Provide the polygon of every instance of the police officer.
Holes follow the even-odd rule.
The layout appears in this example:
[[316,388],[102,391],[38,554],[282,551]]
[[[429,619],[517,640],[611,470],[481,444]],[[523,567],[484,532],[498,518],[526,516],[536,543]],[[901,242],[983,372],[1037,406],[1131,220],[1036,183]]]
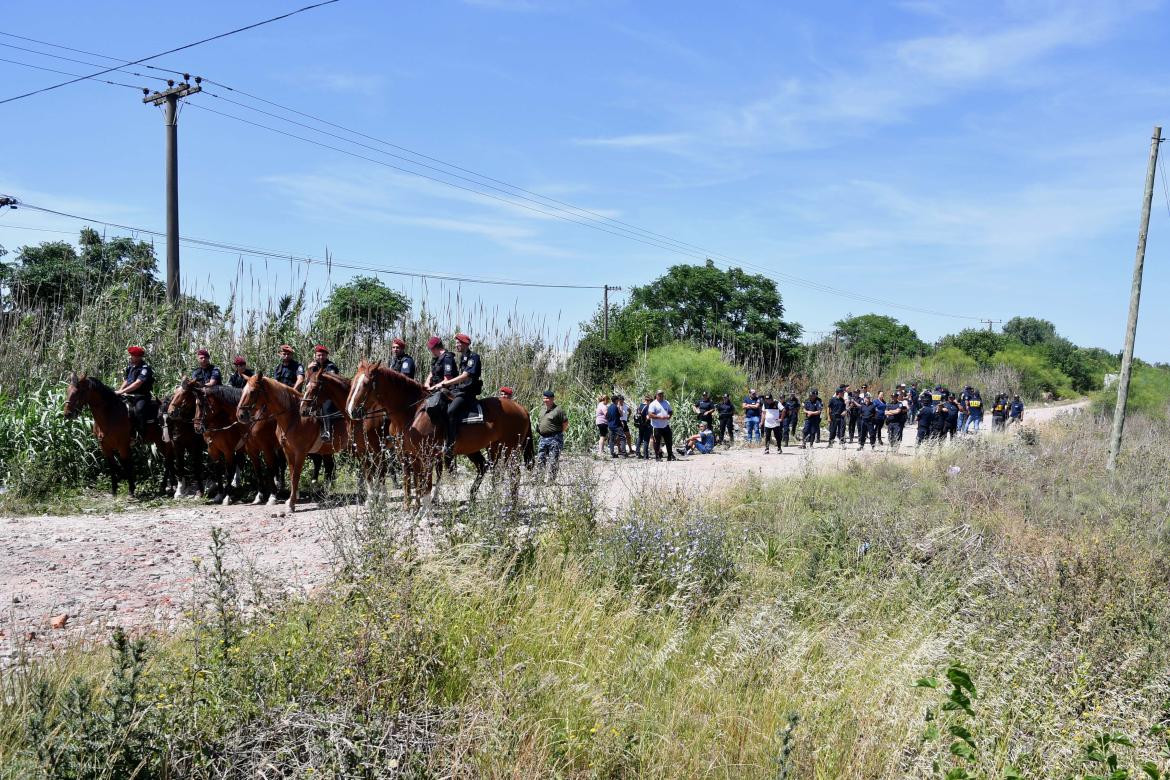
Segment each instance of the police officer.
[[847,407],[847,403],[845,399],[845,387],[840,387],[829,401],[828,406],[830,421],[828,447],[832,448],[835,438],[843,446],[845,442],[845,418]]
[[993,430],[1002,431],[1006,429],[1007,416],[1009,412],[1009,406],[1007,394],[1000,392],[995,399],[992,408],[992,420]]
[[805,420],[802,436],[801,448],[811,447],[819,434],[821,413],[824,406],[818,395],[818,391],[814,388],[810,392],[808,399],[804,402]]
[[908,419],[911,424],[917,419],[919,408],[919,390],[916,382],[912,382],[908,391]]
[[442,340],[437,336],[432,336],[427,343],[427,347],[432,356],[432,362],[430,372],[425,383],[426,389],[436,389],[444,380],[454,377],[458,372],[455,357],[450,351],[446,350]]
[[452,388],[452,397],[447,408],[447,434],[445,455],[452,456],[461,417],[474,407],[476,397],[482,390],[481,372],[482,368],[480,356],[471,349],[471,337],[465,334],[460,333],[455,335],[456,349],[459,353],[459,373],[455,377],[443,379],[438,384],[438,388]]
[[859,428],[860,408],[860,399],[855,391],[852,391],[849,386],[845,386],[846,398],[846,410],[848,437],[848,443],[853,443]]
[[789,446],[790,435],[795,437],[801,404],[797,397],[793,392],[783,403],[785,410],[783,421],[785,423],[782,427],[783,446]]
[[920,445],[931,436],[931,431],[934,421],[935,409],[933,399],[933,393],[929,390],[924,390],[919,397],[920,407],[916,419],[917,427],[916,444]]
[[708,423],[708,428],[713,431],[715,430],[714,419],[716,404],[711,400],[709,392],[703,392],[700,400],[693,404],[693,410],[697,417],[699,423]]
[[242,355],[237,355],[233,361],[234,369],[233,373],[229,376],[228,382],[232,388],[242,389],[246,384],[248,378],[254,375],[253,370],[247,367],[246,360]]
[[1009,415],[1008,424],[1018,424],[1023,422],[1024,405],[1019,395],[1014,395],[1009,407]]
[[908,416],[908,405],[905,392],[896,392],[886,406],[885,415],[889,446],[891,450],[896,450],[899,446],[903,436],[903,432]]
[[271,378],[289,387],[298,388],[304,377],[304,368],[296,359],[294,350],[289,344],[282,344],[279,349],[281,357],[280,361],[272,371]]
[[135,435],[142,438],[147,422],[146,416],[154,382],[153,370],[145,360],[145,350],[140,346],[130,346],[127,350],[129,356],[129,364],[126,369],[123,382],[115,392],[130,400],[130,415],[132,428]]
[[513,400],[514,393],[514,389],[508,386],[504,386],[499,388],[498,395],[499,398],[509,400]]
[[937,437],[941,440],[948,437],[953,439],[957,429],[960,410],[956,397],[948,392],[940,404],[936,414],[936,419],[933,428],[937,433]]
[[[331,441],[333,424],[335,419],[340,416],[339,410],[331,400],[325,398],[320,405],[320,411],[322,426],[321,440],[326,442]],[[323,373],[328,373],[336,375],[340,373],[338,368],[329,357],[329,351],[327,347],[319,344],[314,347],[314,360],[309,364],[308,369],[318,369]],[[297,388],[302,383],[298,379]]]
[[197,361],[198,365],[192,374],[192,378],[201,385],[206,386],[214,386],[222,383],[222,377],[219,368],[213,365],[210,360],[209,350],[202,348],[197,351]]
[[876,422],[878,410],[869,394],[865,393],[861,400],[859,411],[860,434],[858,451],[864,450],[868,438],[872,450],[875,446],[877,433]]
[[391,351],[392,358],[390,368],[412,379],[415,378],[416,370],[415,359],[406,353],[406,345],[403,339],[399,338],[395,338],[392,342]]

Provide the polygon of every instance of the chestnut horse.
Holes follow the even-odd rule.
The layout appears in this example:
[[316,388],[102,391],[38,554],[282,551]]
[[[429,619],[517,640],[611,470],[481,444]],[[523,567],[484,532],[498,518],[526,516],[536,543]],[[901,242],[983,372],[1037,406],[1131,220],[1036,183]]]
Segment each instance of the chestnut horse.
[[[122,397],[95,377],[71,373],[64,405],[64,417],[72,420],[85,408],[89,408],[94,418],[93,429],[110,473],[112,494],[116,496],[120,477],[125,478],[130,496],[134,495],[136,484],[131,448],[133,433],[130,414]],[[164,457],[167,467],[164,473],[164,485],[169,483],[171,445],[163,440],[160,420],[148,416],[142,436],[144,443],[155,446]]]
[[347,450],[349,429],[343,425],[335,425],[331,442],[320,440],[320,426],[318,418],[302,416],[300,408],[302,397],[299,392],[264,375],[263,371],[259,371],[246,382],[237,407],[238,419],[247,424],[269,419],[275,420],[278,441],[287,459],[289,470],[289,488],[288,511],[294,513],[299,491],[299,481],[306,456],[313,454],[328,456]]
[[205,387],[190,379],[184,379],[172,401],[172,406],[184,396],[192,398],[196,406],[193,427],[204,439],[216,481],[216,496],[225,505],[231,505],[231,488],[238,486],[238,470],[241,463],[241,450],[251,460],[257,481],[257,491],[252,504],[259,504],[267,498],[269,504],[276,504],[277,480],[283,483],[284,457],[277,442],[275,420],[263,420],[250,426],[238,421],[236,409],[242,390],[222,385]]
[[196,413],[196,403],[193,395],[180,393],[181,385],[174,394],[163,399],[160,405],[160,417],[164,432],[164,436],[171,446],[171,468],[175,481],[174,499],[180,499],[186,490],[183,480],[186,464],[190,464],[195,486],[195,496],[200,497],[204,495],[204,482],[203,455],[206,450],[206,445],[202,437],[195,429],[193,423]]
[[384,485],[390,455],[387,428],[384,421],[372,416],[357,422],[344,415],[351,384],[351,379],[324,371],[312,364],[306,371],[302,392],[302,409],[305,414],[319,416],[323,402],[330,401],[339,410],[336,425],[349,425],[352,448],[360,463],[359,498],[367,501],[373,491],[381,492]]
[[[399,446],[402,457],[404,504],[409,511],[413,502],[421,508],[424,494],[429,504],[436,486],[432,471],[437,467],[440,475],[445,434],[435,426],[422,407],[429,392],[422,384],[380,363],[362,360],[355,374],[346,405],[347,413],[354,419],[363,419],[370,411],[381,410],[389,417],[391,432]],[[514,401],[498,398],[480,398],[485,422],[461,425],[453,454],[468,456],[477,467],[477,476],[470,491],[473,499],[486,470],[502,464],[514,464],[516,454],[522,452],[525,465],[531,468],[533,461],[533,444],[528,411]],[[518,482],[513,481],[513,493],[518,492]],[[487,450],[487,459],[481,454]]]

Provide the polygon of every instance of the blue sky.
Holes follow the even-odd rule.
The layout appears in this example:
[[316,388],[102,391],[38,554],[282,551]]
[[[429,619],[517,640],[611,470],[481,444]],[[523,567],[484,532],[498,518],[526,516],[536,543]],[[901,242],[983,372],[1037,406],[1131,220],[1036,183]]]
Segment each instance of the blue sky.
[[[1077,343],[1121,348],[1151,127],[1170,120],[1170,85],[1163,55],[1170,12],[1161,2],[906,2],[857,4],[691,3],[548,0],[482,0],[388,3],[345,1],[158,60],[423,153],[768,270],[912,307],[1003,321],[1020,313],[1048,318]],[[195,106],[247,117],[341,147],[342,143],[200,94],[180,117],[182,233],[188,235],[384,267],[588,285],[645,283],[688,257],[488,199],[228,119]],[[46,207],[154,229],[163,228],[163,120],[130,89],[85,82],[1,106],[0,191]],[[291,9],[285,2],[206,2],[185,11],[158,3],[25,3],[6,8],[0,30],[131,60]],[[387,283],[441,311],[454,301],[457,323],[468,328],[513,311],[553,332],[565,332],[597,307],[601,291],[485,287],[385,277]],[[185,285],[222,300],[242,267],[252,301],[288,290],[305,273],[316,290],[352,273],[183,248]],[[1159,178],[1150,232],[1138,356],[1170,361],[1170,215]],[[898,317],[929,340],[978,322],[865,303],[777,278],[789,315],[814,335],[842,316],[873,311]],[[10,249],[58,236],[14,227],[77,231],[73,221],[18,209],[0,214],[0,244]],[[0,62],[0,98],[58,81],[57,75]],[[86,67],[0,46],[0,57],[81,73]],[[362,155],[398,165],[378,151],[347,146]],[[117,73],[116,80],[153,86],[158,82]],[[45,48],[0,35],[0,43]]]

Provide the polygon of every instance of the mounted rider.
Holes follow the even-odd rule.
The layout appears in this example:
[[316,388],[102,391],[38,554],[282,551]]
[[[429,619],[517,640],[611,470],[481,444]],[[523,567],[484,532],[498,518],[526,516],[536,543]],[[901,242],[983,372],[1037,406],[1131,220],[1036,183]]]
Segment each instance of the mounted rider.
[[[447,350],[441,338],[436,335],[428,339],[427,347],[432,355],[432,362],[430,372],[424,386],[431,391],[441,390],[446,387],[446,381],[453,378],[459,373],[455,355]],[[436,396],[440,405],[445,404],[445,400],[441,392]]]
[[439,388],[451,388],[451,399],[447,406],[447,433],[445,449],[445,455],[452,456],[460,421],[466,414],[475,408],[476,398],[482,390],[481,372],[482,368],[480,356],[471,349],[471,337],[460,332],[455,336],[456,348],[459,354],[459,373],[454,377],[440,381]]
[[[320,405],[320,411],[322,426],[321,439],[326,442],[331,441],[333,424],[335,419],[340,416],[340,412],[334,403],[326,398]],[[336,375],[340,373],[338,368],[329,357],[329,351],[327,347],[319,344],[314,349],[314,360],[309,364],[308,369],[318,369],[323,373],[328,373]]]
[[415,379],[416,369],[415,359],[406,353],[406,345],[404,340],[400,338],[394,338],[392,342],[391,351],[391,358],[390,368],[412,379]]
[[219,368],[211,364],[209,350],[202,348],[196,352],[197,360],[197,366],[192,375],[194,381],[203,386],[213,386],[222,384],[222,376]]
[[304,368],[296,359],[294,350],[289,344],[284,344],[279,347],[280,361],[271,373],[271,378],[287,386],[297,389],[304,379]]
[[241,389],[245,386],[249,377],[253,376],[254,372],[247,365],[246,359],[242,355],[238,355],[233,359],[234,371],[230,375],[228,381],[231,387]]
[[147,413],[151,401],[154,382],[153,368],[145,361],[145,350],[140,346],[130,346],[127,350],[129,356],[129,364],[126,369],[123,382],[115,392],[126,399],[129,407],[131,424],[134,434],[141,438],[145,431],[148,420]]

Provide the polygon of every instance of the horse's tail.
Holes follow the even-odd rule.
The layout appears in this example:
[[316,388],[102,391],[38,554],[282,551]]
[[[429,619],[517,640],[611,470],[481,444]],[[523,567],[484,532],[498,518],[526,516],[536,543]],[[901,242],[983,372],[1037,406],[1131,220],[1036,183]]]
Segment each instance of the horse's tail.
[[535,463],[535,455],[534,450],[533,437],[530,422],[526,429],[523,456],[525,466],[527,470],[533,470]]

